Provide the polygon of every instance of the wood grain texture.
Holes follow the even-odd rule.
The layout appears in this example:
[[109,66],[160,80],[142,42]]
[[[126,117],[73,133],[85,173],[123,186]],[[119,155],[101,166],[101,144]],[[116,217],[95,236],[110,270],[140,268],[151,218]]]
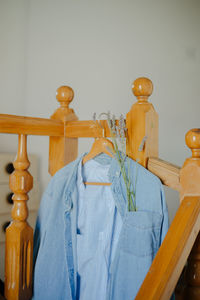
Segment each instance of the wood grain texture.
[[30,299],[32,295],[32,270],[33,248],[33,231],[27,222],[28,212],[28,208],[26,203],[28,199],[28,192],[32,189],[33,183],[33,178],[27,170],[30,164],[27,155],[27,143],[25,135],[19,135],[18,152],[14,165],[15,170],[10,176],[10,188],[14,194],[12,198],[14,203],[12,210],[12,218],[13,220],[6,230],[6,242],[5,251],[6,255],[5,260],[5,296],[7,300],[17,300]]
[[[134,81],[132,90],[138,101],[132,105],[131,110],[127,113],[126,120],[126,126],[128,130],[127,137],[127,155],[133,159],[138,160],[140,164],[146,167],[147,163],[148,156],[158,156],[158,116],[154,109],[153,105],[148,102],[148,98],[152,93],[153,89],[153,85],[151,81],[147,78],[139,78]],[[141,150],[141,147],[144,137],[146,140]]]
[[[0,133],[19,134],[31,135],[52,136],[71,138],[86,137],[103,137],[102,129],[98,126],[92,120],[88,120],[78,121],[78,118],[63,118],[62,121],[59,119],[53,119],[53,115],[51,119],[39,118],[28,117],[18,116],[12,115],[0,114]],[[110,131],[106,120],[102,120],[100,121],[105,130],[105,136],[110,138]],[[73,109],[72,111],[67,110],[68,116],[71,114],[74,115]],[[63,110],[59,110],[61,114],[61,119],[63,116]],[[116,120],[116,125],[118,124],[118,120]]]
[[185,197],[182,202],[168,231],[168,232],[156,256],[138,293],[135,300],[142,300],[146,299],[151,300],[169,300],[185,264],[188,256],[196,238],[200,228],[200,197]]
[[[98,121],[100,122],[102,127],[101,127],[95,122],[91,120],[84,120],[82,121],[78,121],[66,122],[65,127],[65,136],[70,137],[92,137],[96,138],[99,137],[103,137],[103,135],[102,126],[104,129],[104,133],[105,137],[110,137],[111,135],[110,130],[108,125],[107,120],[102,120]],[[116,120],[116,125],[118,125],[118,120]]]
[[61,106],[57,109],[51,117],[52,120],[57,120],[63,122],[64,132],[64,137],[50,137],[49,142],[49,173],[53,176],[56,172],[67,164],[76,159],[78,154],[78,138],[70,138],[66,137],[65,133],[65,129],[67,122],[72,121],[79,120],[74,112],[74,110],[68,107],[73,98],[74,94],[73,90],[67,86],[62,86],[57,89],[57,99],[60,103]]
[[20,134],[29,135],[59,136],[63,136],[64,134],[64,127],[62,122],[58,120],[52,120],[41,118],[37,118],[18,116],[12,115],[0,114],[0,133]]
[[180,172],[181,168],[177,166],[158,158],[155,158],[151,157],[148,159],[147,168],[148,170],[158,177],[159,177],[163,184],[175,190],[180,191]]
[[187,146],[191,149],[192,153],[192,156],[186,159],[181,170],[180,175],[180,182],[181,186],[180,193],[180,201],[186,195],[200,195],[200,142],[200,129],[193,129],[189,131],[188,132],[185,138]]
[[147,138],[144,147],[143,151],[144,151],[145,162],[145,166],[146,166],[148,158],[149,157],[158,157],[158,151],[159,147],[158,142],[158,133],[159,123],[158,114],[154,111],[151,110],[147,112],[145,116],[145,135]]
[[[185,139],[187,146],[191,149],[192,153],[191,157],[186,159],[180,173],[180,186],[181,184],[180,193],[180,200],[182,201],[183,198],[188,195],[193,196],[200,196],[200,129],[196,128],[187,132]],[[199,233],[190,255],[188,261],[186,269],[186,287],[184,292],[185,296],[185,299],[196,300],[200,299],[200,233]]]

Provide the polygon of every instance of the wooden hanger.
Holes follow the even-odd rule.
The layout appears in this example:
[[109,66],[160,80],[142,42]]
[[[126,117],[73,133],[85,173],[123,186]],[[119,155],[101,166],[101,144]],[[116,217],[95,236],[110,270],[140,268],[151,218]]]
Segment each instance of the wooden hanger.
[[[109,140],[104,137],[104,128],[102,128],[103,130],[103,137],[99,138],[96,138],[89,153],[83,157],[82,163],[83,165],[89,160],[95,157],[101,153],[104,153],[112,157],[114,156],[111,154],[115,152],[113,143]],[[84,184],[89,185],[111,185],[111,183],[95,182],[84,182]],[[110,150],[110,151],[108,150],[109,148]]]

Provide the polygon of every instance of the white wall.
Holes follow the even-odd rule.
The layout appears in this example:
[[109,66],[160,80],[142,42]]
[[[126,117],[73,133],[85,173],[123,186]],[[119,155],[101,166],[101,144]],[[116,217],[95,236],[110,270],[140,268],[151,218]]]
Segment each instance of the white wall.
[[[26,79],[25,73],[26,71],[26,39],[28,34],[26,30],[27,26],[27,0],[0,0],[0,89],[1,93],[0,104],[0,113],[25,115]],[[0,152],[12,152],[17,150],[17,137],[12,135],[1,135],[0,146]]]
[[[75,90],[75,98],[72,105],[80,119],[91,119],[94,112],[101,113],[109,110],[119,116],[120,113],[126,114],[135,100],[131,91],[131,85],[133,80],[140,76],[147,76],[154,82],[154,91],[150,100],[159,114],[160,120],[160,157],[171,162],[181,165],[190,152],[185,145],[184,138],[185,134],[189,129],[200,126],[199,117],[200,106],[198,89],[200,80],[200,2],[196,0],[170,0],[166,1],[156,0],[109,0],[90,0],[30,0],[24,2],[27,20],[25,26],[25,41],[18,39],[26,58],[25,68],[20,75],[24,78],[23,83],[26,87],[25,110],[27,115],[42,117],[49,117],[57,107],[55,96],[56,88],[64,84],[69,85]],[[47,175],[47,166],[48,138],[32,137],[29,145],[32,152],[37,152],[41,158],[41,165],[42,186],[46,186],[49,179]],[[178,194],[172,191],[167,193],[167,199],[172,217],[178,204]],[[79,149],[79,153],[89,150],[92,141],[81,140]],[[17,7],[16,2],[24,3],[21,1],[12,1],[12,7]],[[17,108],[12,107],[13,113],[18,113]],[[23,16],[23,6],[20,10]],[[12,76],[7,78],[7,84]],[[19,96],[16,101],[20,103]],[[9,28],[5,28],[6,33]]]

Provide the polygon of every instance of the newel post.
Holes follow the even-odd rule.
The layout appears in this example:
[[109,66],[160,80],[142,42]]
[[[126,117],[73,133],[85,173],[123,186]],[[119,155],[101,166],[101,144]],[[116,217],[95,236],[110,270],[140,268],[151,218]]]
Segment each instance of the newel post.
[[155,110],[152,104],[148,102],[148,97],[152,94],[153,88],[152,82],[147,78],[144,77],[136,79],[133,83],[132,90],[138,101],[132,105],[131,110],[127,113],[126,120],[126,126],[128,130],[127,137],[127,155],[135,160],[138,159],[140,164],[146,167],[147,163],[148,157],[158,157],[158,115]]
[[[191,129],[186,135],[186,145],[190,148],[192,152],[192,156],[189,158],[187,158],[181,170],[180,175],[180,182],[181,186],[180,195],[180,199],[182,202],[183,197],[187,195],[190,196],[199,196],[200,200],[200,129]],[[188,263],[186,269],[186,287],[184,291],[184,299],[195,300],[200,299],[200,232],[197,237],[194,245],[188,259]]]
[[15,171],[10,176],[10,187],[14,194],[12,198],[14,203],[12,210],[12,218],[13,220],[6,230],[6,246],[5,269],[5,296],[7,300],[27,300],[31,298],[32,294],[32,270],[33,248],[33,230],[26,221],[28,217],[28,207],[27,209],[28,192],[32,189],[33,183],[33,179],[28,170],[30,164],[27,155],[27,142],[26,135],[19,135],[18,150],[17,157],[14,163]]
[[[62,137],[50,137],[49,148],[49,174],[53,175],[61,168],[70,162],[76,159],[78,152],[78,138],[67,138],[64,136]],[[65,126],[68,121],[72,121],[79,120],[75,114],[73,109],[69,108],[69,103],[73,100],[74,94],[73,89],[67,86],[62,86],[57,89],[56,98],[60,102],[60,106],[54,113],[51,117],[51,119],[59,120],[63,122],[64,132],[65,134]]]

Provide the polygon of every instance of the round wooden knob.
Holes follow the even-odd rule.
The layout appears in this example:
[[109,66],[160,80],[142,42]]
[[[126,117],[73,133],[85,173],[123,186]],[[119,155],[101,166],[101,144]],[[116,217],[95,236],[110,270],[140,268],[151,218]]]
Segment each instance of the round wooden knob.
[[200,129],[198,128],[194,128],[196,129],[190,129],[192,130],[188,131],[185,137],[186,144],[192,151],[192,156],[195,157],[200,157]]
[[133,82],[132,89],[133,93],[137,98],[140,101],[147,101],[148,97],[152,94],[153,88],[153,84],[151,80],[147,78],[143,77],[139,78],[138,78]]
[[68,86],[62,86],[58,88],[56,92],[56,97],[57,99],[60,103],[62,107],[65,106],[63,107],[68,107],[70,102],[72,101],[74,96],[74,92],[72,88]]

